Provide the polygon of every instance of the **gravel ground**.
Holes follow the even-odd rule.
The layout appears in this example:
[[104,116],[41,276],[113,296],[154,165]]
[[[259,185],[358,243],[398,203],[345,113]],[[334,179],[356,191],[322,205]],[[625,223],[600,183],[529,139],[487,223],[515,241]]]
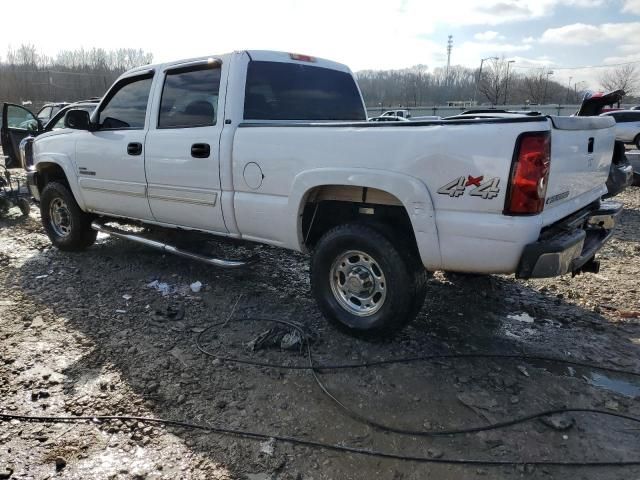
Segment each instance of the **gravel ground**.
[[[300,350],[251,349],[249,343],[274,325],[247,320],[258,317],[301,322],[311,333],[317,363],[341,363],[434,353],[515,352],[566,357],[640,372],[640,288],[637,283],[640,253],[640,189],[634,187],[617,198],[627,206],[620,227],[601,255],[601,273],[537,281],[519,281],[507,276],[475,277],[436,272],[430,280],[428,298],[417,320],[394,338],[377,343],[354,340],[334,330],[323,321],[309,292],[307,259],[301,255],[264,246],[197,239],[197,246],[225,257],[258,254],[262,261],[244,270],[222,271],[101,235],[95,246],[82,253],[64,253],[50,247],[34,205],[27,219],[12,211],[0,221],[0,412],[37,415],[125,415],[148,416],[282,435],[440,460],[453,458],[526,461],[541,460],[640,460],[640,426],[617,419],[576,413],[566,417],[567,427],[534,421],[501,430],[450,437],[425,438],[381,432],[350,419],[322,394],[309,372],[242,365],[205,356],[194,345],[199,333],[206,348],[217,355],[300,365],[307,361]],[[52,424],[13,422],[0,423],[0,478],[275,479],[571,478],[624,479],[640,477],[640,467],[567,468],[525,465],[498,467],[428,464],[376,458],[274,442],[264,442],[138,422]],[[360,413],[401,428],[438,429],[485,424],[544,409],[562,407],[592,407],[640,417],[640,379],[525,360],[466,359],[404,364],[322,373],[322,380],[346,403]],[[152,286],[155,281],[168,284],[166,296]],[[189,285],[199,280],[204,286],[199,293],[192,292]],[[231,318],[228,323],[203,333],[204,328]]]

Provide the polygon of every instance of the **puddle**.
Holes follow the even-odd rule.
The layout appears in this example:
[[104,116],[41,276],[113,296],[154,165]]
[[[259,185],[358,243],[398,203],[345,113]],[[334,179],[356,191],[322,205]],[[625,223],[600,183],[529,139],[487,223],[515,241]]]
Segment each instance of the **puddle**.
[[591,373],[589,376],[585,378],[590,385],[601,388],[632,398],[640,397],[640,385],[626,381],[612,378],[600,373]]

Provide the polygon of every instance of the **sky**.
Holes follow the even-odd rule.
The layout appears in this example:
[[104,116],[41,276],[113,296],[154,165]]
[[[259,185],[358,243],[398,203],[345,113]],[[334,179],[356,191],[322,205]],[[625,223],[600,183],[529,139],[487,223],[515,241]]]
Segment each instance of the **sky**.
[[303,53],[347,63],[354,71],[365,69],[400,69],[420,64],[432,69],[446,65],[446,44],[448,35],[453,35],[452,63],[477,68],[482,57],[501,56],[514,61],[513,67],[522,72],[531,67],[547,67],[553,71],[553,78],[562,83],[586,82],[581,86],[596,88],[602,68],[565,69],[567,67],[608,65],[640,59],[640,0],[282,0],[190,0],[149,2],[114,0],[106,2],[30,0],[27,15],[21,2],[4,2],[0,22],[0,59],[9,47],[31,42],[44,53],[53,56],[60,49],[99,47],[109,49],[121,47],[141,48],[154,54],[154,62],[215,54],[244,49],[269,49]]

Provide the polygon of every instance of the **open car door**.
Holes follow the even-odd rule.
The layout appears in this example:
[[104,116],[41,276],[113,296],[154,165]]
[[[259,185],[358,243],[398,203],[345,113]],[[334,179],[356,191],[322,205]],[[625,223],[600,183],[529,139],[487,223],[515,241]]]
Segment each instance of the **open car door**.
[[30,135],[36,135],[40,132],[42,127],[36,116],[29,110],[21,106],[4,102],[2,106],[2,114],[0,126],[0,139],[3,153],[6,157],[6,166],[12,168],[20,166],[19,149],[20,142],[26,137]]

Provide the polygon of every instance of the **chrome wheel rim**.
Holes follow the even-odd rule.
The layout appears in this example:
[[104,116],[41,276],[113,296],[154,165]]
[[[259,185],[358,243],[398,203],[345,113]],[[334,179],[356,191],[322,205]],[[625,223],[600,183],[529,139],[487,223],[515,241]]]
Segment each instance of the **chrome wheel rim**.
[[363,317],[372,315],[379,311],[382,307],[386,298],[387,285],[384,273],[378,262],[370,255],[362,251],[350,250],[339,256],[334,262],[330,270],[330,284],[333,295],[343,308],[352,314]]
[[60,237],[66,237],[71,234],[72,226],[71,215],[68,207],[64,201],[60,198],[56,198],[50,203],[49,213],[50,219],[49,223],[54,232]]

